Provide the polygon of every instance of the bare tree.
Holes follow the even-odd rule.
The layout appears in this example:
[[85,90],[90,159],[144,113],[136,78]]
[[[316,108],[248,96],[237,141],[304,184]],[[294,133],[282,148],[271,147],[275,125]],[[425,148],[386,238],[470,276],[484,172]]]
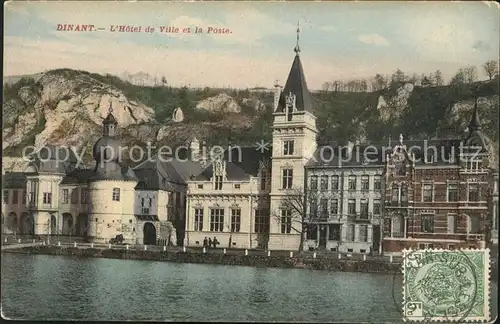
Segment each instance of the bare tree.
[[484,70],[489,78],[489,80],[492,80],[497,74],[498,76],[498,62],[494,60],[489,60],[491,61],[487,61],[483,66]]
[[381,90],[387,87],[387,79],[382,75],[377,73],[374,78],[372,82],[372,89],[375,91]]
[[434,75],[435,85],[438,86],[443,86],[444,84],[444,79],[441,71],[439,69],[435,71]]
[[162,76],[161,78],[161,82],[163,85],[164,86],[168,85],[167,84],[167,80],[165,76]]
[[318,195],[317,191],[309,190],[306,192],[301,188],[293,188],[287,190],[285,195],[282,199],[279,211],[273,211],[272,215],[281,226],[281,232],[286,234],[293,233],[298,233],[300,236],[300,242],[298,247],[298,251],[301,252],[303,248],[305,236],[311,219],[306,207],[307,207],[310,202],[318,201]]
[[474,66],[469,66],[465,68],[464,69],[464,73],[466,81],[466,83],[472,83],[476,81],[478,76],[477,73],[477,68]]
[[325,93],[326,92],[330,89],[330,82],[324,82],[322,85],[322,89]]

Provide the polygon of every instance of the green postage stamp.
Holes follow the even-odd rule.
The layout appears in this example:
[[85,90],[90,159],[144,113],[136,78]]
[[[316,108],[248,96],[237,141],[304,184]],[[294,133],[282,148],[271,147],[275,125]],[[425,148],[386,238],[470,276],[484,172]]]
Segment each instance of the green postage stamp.
[[403,274],[404,278],[403,287],[403,317],[405,321],[442,321],[447,322],[488,321],[490,316],[489,311],[489,274],[490,268],[489,249],[473,249],[453,250],[427,249],[425,250],[403,250]]

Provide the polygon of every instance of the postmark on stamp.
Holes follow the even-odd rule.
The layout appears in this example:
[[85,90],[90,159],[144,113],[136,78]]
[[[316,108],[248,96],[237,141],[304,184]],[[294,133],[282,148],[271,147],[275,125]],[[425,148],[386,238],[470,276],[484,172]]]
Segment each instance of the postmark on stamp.
[[489,308],[489,249],[473,249],[455,250],[427,249],[425,250],[403,250],[403,320],[408,321],[438,321],[451,322],[484,321],[490,319]]

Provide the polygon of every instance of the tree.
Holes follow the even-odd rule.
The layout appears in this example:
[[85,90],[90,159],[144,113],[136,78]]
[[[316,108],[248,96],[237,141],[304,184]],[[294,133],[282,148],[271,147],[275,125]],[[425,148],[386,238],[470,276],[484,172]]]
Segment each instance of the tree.
[[476,81],[478,76],[477,73],[477,68],[474,66],[469,66],[465,68],[464,69],[464,74],[466,83],[472,83]]
[[162,82],[163,86],[166,86],[168,84],[167,81],[166,77],[164,76],[161,77],[161,84]]
[[299,253],[303,250],[305,235],[307,232],[309,224],[311,221],[310,213],[307,213],[307,206],[313,202],[318,201],[318,191],[309,190],[306,192],[301,188],[295,187],[297,188],[288,189],[281,201],[279,211],[273,211],[273,216],[281,227],[281,233],[285,233],[289,234],[294,232],[300,234],[300,242],[298,248]]
[[382,75],[377,73],[374,78],[372,82],[372,85],[373,91],[377,91],[386,88],[387,84],[387,82],[386,78]]
[[444,81],[442,73],[439,69],[437,70],[436,70],[434,75],[435,83],[436,86],[442,86],[444,85]]
[[458,85],[465,84],[466,82],[465,72],[464,69],[460,68],[457,72],[451,79],[450,81],[450,85]]
[[394,83],[404,82],[406,77],[404,73],[399,69],[398,69],[392,74],[391,78],[391,82]]
[[322,86],[322,90],[325,92],[327,92],[330,88],[330,82],[324,82]]
[[486,73],[489,78],[489,80],[492,80],[497,74],[498,76],[498,62],[494,60],[491,60],[484,63],[483,67]]

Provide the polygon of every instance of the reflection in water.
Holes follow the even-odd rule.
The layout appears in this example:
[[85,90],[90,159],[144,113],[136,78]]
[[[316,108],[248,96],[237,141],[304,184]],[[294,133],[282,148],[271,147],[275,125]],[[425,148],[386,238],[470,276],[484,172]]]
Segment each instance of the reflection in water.
[[285,269],[240,267],[106,259],[84,259],[51,256],[3,254],[2,259],[2,311],[6,317],[20,319],[146,320],[167,321],[295,321],[318,322],[322,321],[363,322],[396,322],[400,321],[401,297],[401,278],[396,276],[394,290],[397,301],[393,301],[393,275],[349,273]]

